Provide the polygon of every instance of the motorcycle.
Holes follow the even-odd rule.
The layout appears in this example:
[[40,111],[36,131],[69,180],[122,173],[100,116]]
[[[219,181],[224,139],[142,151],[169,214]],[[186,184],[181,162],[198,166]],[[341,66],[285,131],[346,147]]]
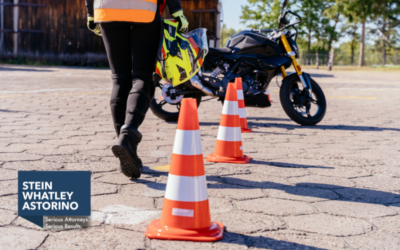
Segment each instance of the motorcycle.
[[[195,98],[199,106],[204,95],[213,98],[218,98],[223,103],[228,83],[232,82],[238,77],[242,78],[245,103],[246,107],[266,108],[271,106],[268,96],[263,93],[268,89],[272,79],[279,75],[283,77],[279,95],[281,104],[285,112],[292,120],[301,125],[308,126],[316,125],[324,118],[327,106],[325,96],[320,86],[307,73],[303,72],[296,60],[299,56],[299,51],[297,43],[298,31],[296,25],[302,22],[301,16],[285,8],[289,0],[285,0],[282,5],[282,10],[278,20],[278,29],[268,30],[260,30],[250,29],[242,31],[232,37],[224,48],[209,48],[203,67],[212,70],[211,74],[205,74],[201,71],[188,81],[175,87],[161,79],[157,74],[154,78],[154,87],[160,89],[162,97],[155,98],[151,101],[150,108],[156,116],[167,121],[178,121],[180,102],[185,97]],[[288,14],[299,19],[293,23],[287,19]],[[292,65],[296,71],[289,74],[286,70]],[[294,32],[289,31],[292,27]]]

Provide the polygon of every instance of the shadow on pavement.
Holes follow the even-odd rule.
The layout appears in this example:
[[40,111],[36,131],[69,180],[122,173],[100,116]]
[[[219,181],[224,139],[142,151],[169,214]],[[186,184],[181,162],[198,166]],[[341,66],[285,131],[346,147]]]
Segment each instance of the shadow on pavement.
[[[276,121],[290,121],[290,119],[277,118],[259,117],[247,117],[247,120],[254,120],[258,121],[259,120]],[[218,122],[201,122],[200,120],[199,125],[202,126],[218,126],[221,124]],[[251,125],[251,128],[255,128],[259,127],[260,123],[248,122],[249,128]]]
[[[0,114],[1,112],[8,113],[22,113],[29,114],[42,115],[55,116],[59,117],[61,115],[57,114],[45,113],[36,112],[24,111],[10,110],[0,109]],[[55,108],[54,110],[56,110]],[[64,114],[63,116],[65,116]]]
[[396,128],[386,128],[367,126],[359,126],[339,125],[325,125],[307,126],[295,125],[285,124],[281,124],[267,123],[263,125],[266,127],[272,127],[290,129],[290,130],[297,129],[309,129],[332,130],[339,130],[360,131],[395,131],[399,132],[400,130],[400,129]]
[[334,77],[334,75],[328,74],[322,74],[314,73],[310,73],[311,77],[315,77],[326,78]]
[[[207,181],[211,181],[215,183],[207,184],[208,189],[249,189],[249,193],[253,189],[276,190],[280,190],[292,195],[320,198],[330,200],[338,200],[338,195],[340,201],[367,203],[382,205],[390,204],[390,206],[400,207],[400,194],[361,188],[349,187],[345,187],[336,185],[319,183],[298,183],[295,185],[289,185],[267,181],[260,182],[236,178],[235,177],[225,176],[207,175]],[[165,183],[146,182],[145,185],[152,189],[164,191],[166,187]],[[143,173],[156,174],[164,176],[168,176],[168,172],[157,171],[144,166],[143,169]]]
[[[332,199],[332,193],[327,191],[334,189],[333,193],[339,194],[339,199],[343,201],[366,203],[379,204],[383,205],[386,204],[400,202],[400,196],[399,194],[382,191],[351,187],[345,187],[336,185],[319,183],[297,183],[295,186],[283,184],[265,181],[266,182],[259,182],[235,178],[233,177],[226,176],[222,178],[224,182],[220,184],[228,184],[237,186],[238,189],[259,188],[267,190],[270,189],[281,190],[293,195],[313,197],[326,199],[328,200],[337,200],[336,198]],[[224,185],[214,184],[209,184],[207,188],[213,188],[214,185],[217,188],[224,188]],[[393,206],[400,207],[400,203],[390,205]],[[232,186],[226,186],[226,188],[232,188]]]
[[247,117],[247,120],[258,120],[256,121],[260,120],[273,121],[291,121],[291,119],[280,118],[266,117]]
[[0,112],[15,113],[18,113],[22,111],[7,110],[0,109]]
[[320,250],[324,249],[311,246],[280,240],[275,239],[263,236],[255,236],[247,235],[236,233],[225,231],[223,239],[217,242],[224,243],[234,244],[239,245],[243,245],[253,249],[269,249],[273,250],[294,249],[304,249],[316,250]]
[[219,122],[199,122],[199,126],[219,126],[220,125]]
[[277,167],[286,168],[315,168],[330,169],[334,169],[334,167],[316,166],[310,165],[296,164],[292,163],[274,162],[270,161],[256,160],[252,159],[251,163],[254,164],[258,164],[269,165]]
[[35,72],[53,72],[53,70],[38,69],[24,68],[8,68],[0,67],[0,71],[18,71]]

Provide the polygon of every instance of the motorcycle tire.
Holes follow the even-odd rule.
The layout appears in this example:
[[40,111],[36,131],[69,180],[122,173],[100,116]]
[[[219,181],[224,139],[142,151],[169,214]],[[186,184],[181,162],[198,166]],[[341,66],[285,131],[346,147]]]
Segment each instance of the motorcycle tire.
[[[154,115],[163,120],[173,122],[177,122],[179,117],[179,112],[169,112],[162,109],[162,107],[156,103],[155,99],[153,98],[150,104],[150,108],[152,111]],[[200,94],[193,94],[185,96],[185,98],[195,98],[197,102],[197,106],[199,107],[201,102],[202,95]]]
[[312,86],[313,97],[317,100],[318,104],[318,108],[316,113],[314,116],[310,116],[306,117],[295,109],[294,104],[291,99],[292,90],[297,85],[297,86],[301,85],[300,79],[297,77],[293,77],[288,80],[284,80],[280,89],[280,101],[283,108],[286,114],[295,122],[303,126],[313,126],[319,123],[324,117],[326,112],[327,106],[326,99],[324,94],[320,86],[310,77],[311,86]]
[[[177,122],[179,117],[179,111],[177,108],[177,112],[170,112],[163,109],[161,105],[157,103],[155,98],[153,95],[153,99],[150,103],[150,108],[152,111],[154,115],[163,120],[173,122]],[[199,107],[201,102],[202,97],[202,93],[190,94],[184,96],[184,98],[195,98],[197,102],[197,106]],[[161,81],[161,78],[157,76],[154,82],[154,86],[158,86],[158,82],[155,81]],[[168,103],[164,105],[172,105]],[[153,94],[156,91],[154,90]]]

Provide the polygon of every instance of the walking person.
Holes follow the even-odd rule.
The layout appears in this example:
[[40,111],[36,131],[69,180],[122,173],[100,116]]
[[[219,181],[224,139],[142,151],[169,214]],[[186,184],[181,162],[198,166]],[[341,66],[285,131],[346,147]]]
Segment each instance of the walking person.
[[142,161],[137,154],[137,147],[143,137],[138,130],[144,119],[154,92],[154,88],[152,79],[161,36],[161,24],[160,7],[166,3],[172,15],[179,24],[179,32],[188,32],[188,22],[182,11],[180,0],[86,0],[86,5],[88,16],[88,28],[97,35],[102,36],[112,74],[112,89],[110,105],[114,126],[118,139],[112,147],[113,154],[120,159],[120,167],[124,175],[131,178],[139,178],[141,174]]

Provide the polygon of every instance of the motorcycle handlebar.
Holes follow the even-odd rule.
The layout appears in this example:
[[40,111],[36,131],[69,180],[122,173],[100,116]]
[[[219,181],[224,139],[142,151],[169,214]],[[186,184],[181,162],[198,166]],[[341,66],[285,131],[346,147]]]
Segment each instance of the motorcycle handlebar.
[[279,18],[279,20],[284,19],[288,13],[289,13],[299,18],[299,21],[295,23],[291,24],[288,25],[284,27],[279,29],[279,30],[283,30],[290,27],[298,24],[302,22],[303,20],[301,16],[296,13],[293,12],[289,10],[286,10],[284,15],[283,16]]
[[298,19],[299,17],[299,21],[295,23],[288,25],[282,28],[277,29],[280,31],[290,28],[291,27],[293,27],[296,31],[296,36],[295,40],[297,40],[298,31],[296,27],[294,26],[302,22],[303,20],[301,16],[296,13],[293,12],[289,10],[286,10],[282,18],[285,18],[288,13],[289,13],[297,17]]
[[296,13],[293,12],[289,10],[287,12],[299,18],[299,21],[298,22],[293,24],[294,25],[301,23],[303,20],[301,16]]

